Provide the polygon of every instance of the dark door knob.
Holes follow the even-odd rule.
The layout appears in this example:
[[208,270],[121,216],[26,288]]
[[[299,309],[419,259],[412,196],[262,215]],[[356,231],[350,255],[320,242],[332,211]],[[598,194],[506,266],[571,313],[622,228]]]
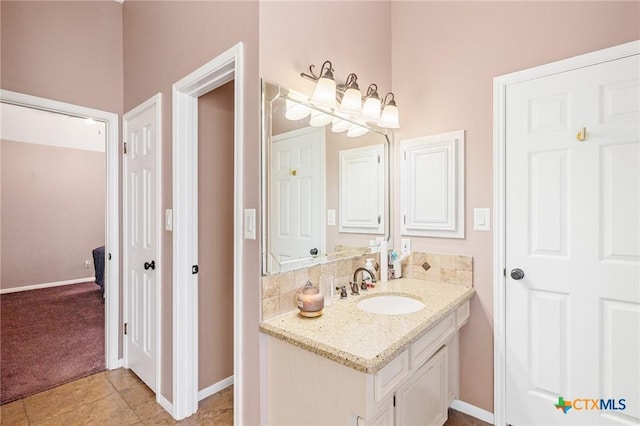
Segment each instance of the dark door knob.
[[154,260],[149,263],[150,262],[145,262],[144,264],[144,268],[145,270],[149,270],[150,269],[155,270],[155,262]]
[[524,278],[525,274],[522,270],[518,268],[513,268],[510,273],[511,277],[515,280],[520,280]]
[[310,250],[310,254],[313,256],[319,255],[318,254],[318,250],[317,248],[313,248]]

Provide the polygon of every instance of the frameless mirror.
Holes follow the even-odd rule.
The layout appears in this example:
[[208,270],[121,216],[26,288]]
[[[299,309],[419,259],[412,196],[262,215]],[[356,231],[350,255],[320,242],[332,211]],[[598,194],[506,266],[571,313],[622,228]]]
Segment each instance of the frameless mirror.
[[362,255],[367,252],[375,252],[380,241],[388,240],[390,227],[389,142],[387,134],[362,122],[349,117],[339,117],[330,112],[314,107],[305,96],[272,83],[262,81],[262,243],[263,274],[272,274],[310,266],[337,258]]

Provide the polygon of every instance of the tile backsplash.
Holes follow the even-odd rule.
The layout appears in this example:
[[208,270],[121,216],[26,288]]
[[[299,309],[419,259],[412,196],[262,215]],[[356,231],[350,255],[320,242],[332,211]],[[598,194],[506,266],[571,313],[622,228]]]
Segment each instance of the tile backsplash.
[[469,256],[449,254],[441,254],[417,252],[413,252],[410,256],[402,261],[402,276],[408,278],[412,278],[435,282],[443,282],[471,287],[473,284],[473,258]]
[[334,287],[348,285],[356,268],[364,265],[367,258],[373,258],[375,263],[379,263],[379,253],[329,261],[319,265],[282,273],[261,277],[262,293],[262,320],[268,319],[274,316],[297,309],[296,297],[298,292],[309,279],[315,286],[319,286],[320,276],[325,275],[334,277]]
[[[379,263],[379,253],[331,261],[319,265],[282,273],[261,277],[262,293],[262,320],[297,309],[296,299],[297,293],[308,280],[318,287],[321,274],[334,277],[334,287],[348,285],[356,268],[364,265],[367,258],[375,258],[374,263]],[[473,262],[471,256],[415,252],[402,261],[402,276],[406,278],[412,278],[424,280],[428,282],[443,282],[471,287],[473,283]]]

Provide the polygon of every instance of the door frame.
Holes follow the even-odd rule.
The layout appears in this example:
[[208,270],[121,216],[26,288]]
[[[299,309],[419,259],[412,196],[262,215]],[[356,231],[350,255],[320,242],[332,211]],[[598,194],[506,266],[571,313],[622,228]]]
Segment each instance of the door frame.
[[234,81],[234,239],[233,261],[234,281],[234,391],[234,424],[243,424],[242,376],[243,326],[242,290],[243,278],[243,182],[244,140],[244,84],[243,43],[240,42],[174,84],[172,89],[173,99],[172,123],[173,129],[172,153],[173,161],[173,203],[174,215],[173,250],[173,418],[180,420],[196,412],[198,408],[198,273],[192,273],[192,269],[198,262],[198,98],[203,95],[229,82]]
[[494,327],[494,425],[506,424],[506,306],[505,286],[506,282],[506,200],[505,196],[506,192],[506,90],[511,85],[626,57],[640,53],[640,39],[623,44],[544,65],[496,77],[493,86],[494,99],[493,112],[494,121],[493,126],[493,165],[493,204],[494,214],[493,225],[494,229],[493,240],[493,295]]
[[[161,385],[161,341],[162,259],[161,240],[163,228],[162,210],[162,93],[158,93],[124,114],[122,119],[123,133],[123,142],[126,143],[129,119],[155,106],[156,131],[157,139],[155,168],[156,172],[155,182],[156,186],[156,230],[157,234],[155,246],[156,254],[156,268],[155,272],[156,278],[156,314],[154,319],[156,324],[155,343],[156,347],[155,386],[156,401],[159,400]],[[127,243],[129,234],[128,230],[127,213],[129,208],[128,199],[127,159],[125,154],[123,158],[122,171],[123,235],[123,282],[123,322],[128,323],[129,293],[129,280],[127,275],[128,259]],[[128,369],[128,355],[127,340],[131,337],[123,337],[123,366]]]
[[119,289],[120,257],[119,212],[119,147],[118,114],[30,95],[0,89],[0,99],[5,103],[83,118],[88,118],[105,123],[106,133],[105,149],[106,165],[106,188],[105,259],[105,365],[108,370],[121,367],[122,361],[118,358],[119,340]]

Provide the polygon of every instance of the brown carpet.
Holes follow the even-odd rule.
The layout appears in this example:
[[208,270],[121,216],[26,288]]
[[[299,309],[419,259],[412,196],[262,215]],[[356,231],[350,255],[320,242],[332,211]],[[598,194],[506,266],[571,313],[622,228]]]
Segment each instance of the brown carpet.
[[104,301],[99,287],[93,282],[13,293],[0,295],[0,404],[5,404],[89,375],[105,370],[104,349]]

